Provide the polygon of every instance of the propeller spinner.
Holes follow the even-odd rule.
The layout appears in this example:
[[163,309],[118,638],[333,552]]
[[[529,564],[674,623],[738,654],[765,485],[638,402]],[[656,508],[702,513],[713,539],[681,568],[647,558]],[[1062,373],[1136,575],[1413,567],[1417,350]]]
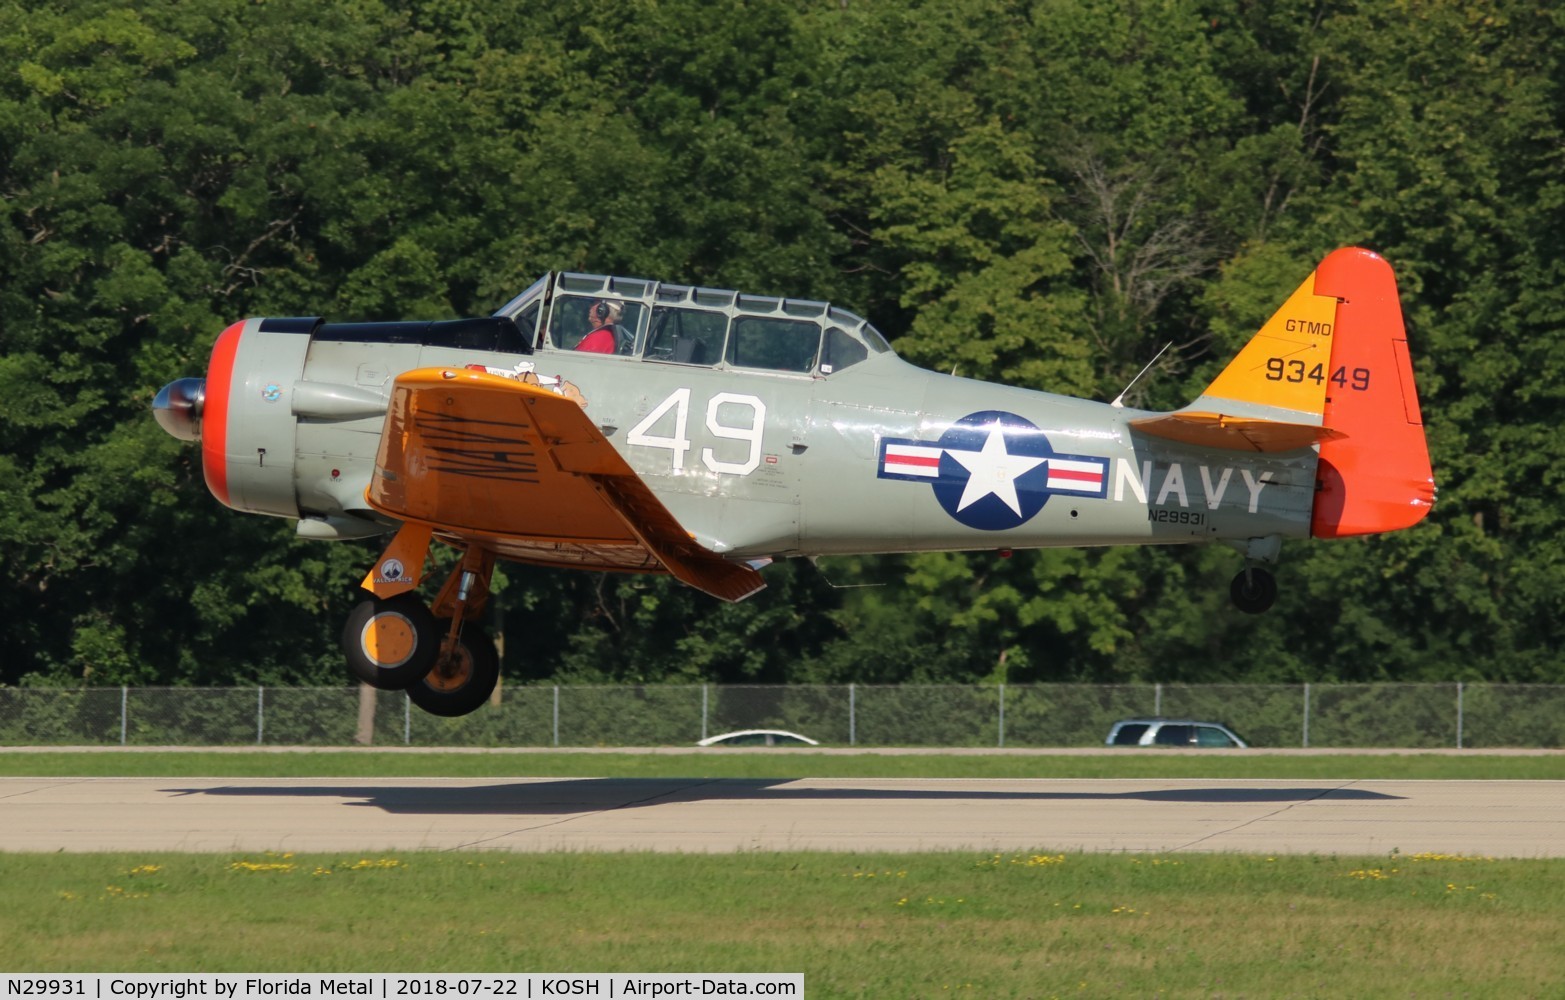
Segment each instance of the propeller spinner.
[[166,432],[179,440],[196,441],[201,439],[201,422],[206,396],[206,378],[187,377],[171,382],[159,391],[152,405],[155,419]]

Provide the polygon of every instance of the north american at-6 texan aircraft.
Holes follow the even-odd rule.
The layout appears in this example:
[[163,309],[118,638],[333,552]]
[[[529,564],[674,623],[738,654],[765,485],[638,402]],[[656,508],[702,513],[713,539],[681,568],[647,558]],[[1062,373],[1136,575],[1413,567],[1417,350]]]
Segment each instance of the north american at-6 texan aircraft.
[[[764,587],[760,569],[777,557],[1223,541],[1244,557],[1230,596],[1244,612],[1263,612],[1277,596],[1271,566],[1285,538],[1337,538],[1409,528],[1429,512],[1435,492],[1394,274],[1380,255],[1356,247],[1331,253],[1191,405],[1161,413],[932,373],[903,362],[868,321],[830,304],[591,274],[549,273],[490,317],[433,322],[336,323],[317,318],[248,318],[218,335],[205,378],[183,378],[161,389],[152,409],[169,434],[201,444],[205,482],[218,501],[237,510],[296,519],[301,538],[392,537],[361,583],[367,593],[345,622],[342,645],[352,674],[379,689],[402,689],[424,710],[451,717],[475,710],[492,693],[500,671],[494,645],[477,625],[497,559],[602,571],[667,574],[720,600],[739,601]],[[430,607],[416,593],[435,539],[463,553]]]

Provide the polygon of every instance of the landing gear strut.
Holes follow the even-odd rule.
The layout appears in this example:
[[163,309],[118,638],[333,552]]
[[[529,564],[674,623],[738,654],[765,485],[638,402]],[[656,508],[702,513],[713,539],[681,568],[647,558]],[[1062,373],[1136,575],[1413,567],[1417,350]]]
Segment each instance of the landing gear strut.
[[342,644],[350,671],[360,680],[378,689],[405,690],[411,701],[432,714],[451,717],[469,714],[489,699],[499,680],[499,658],[493,641],[474,623],[486,606],[494,564],[494,555],[470,546],[429,609],[413,591],[419,581],[430,536],[427,526],[405,525],[362,585],[375,595],[360,602],[350,615],[342,633]]
[[470,547],[434,602],[434,611],[445,631],[433,668],[421,680],[408,689],[408,697],[422,709],[433,714],[449,717],[465,715],[479,708],[492,694],[499,678],[499,658],[493,641],[471,622],[479,616],[487,602],[495,558],[489,553]]
[[1269,609],[1276,600],[1278,589],[1275,577],[1265,566],[1276,564],[1280,556],[1282,538],[1276,534],[1245,539],[1225,539],[1225,542],[1243,555],[1246,567],[1233,579],[1230,589],[1231,600],[1235,607],[1248,614],[1259,614]]

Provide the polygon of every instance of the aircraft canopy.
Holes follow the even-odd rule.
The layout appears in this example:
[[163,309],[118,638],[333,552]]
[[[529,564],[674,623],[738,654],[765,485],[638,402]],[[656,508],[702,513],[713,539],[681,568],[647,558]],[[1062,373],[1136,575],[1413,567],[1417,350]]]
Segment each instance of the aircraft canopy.
[[891,349],[884,337],[862,317],[820,301],[752,295],[732,291],[663,283],[642,279],[564,272],[544,275],[494,315],[514,319],[526,340],[540,350],[573,350],[592,332],[606,327],[613,331],[614,356],[654,363],[745,369],[815,377],[826,376]]

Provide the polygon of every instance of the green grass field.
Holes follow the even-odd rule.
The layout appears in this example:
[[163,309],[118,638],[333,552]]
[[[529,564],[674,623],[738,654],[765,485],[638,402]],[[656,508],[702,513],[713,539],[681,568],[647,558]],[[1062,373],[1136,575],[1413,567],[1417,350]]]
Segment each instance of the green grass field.
[[[923,854],[741,853],[732,855],[427,853],[384,855],[171,854],[0,854],[0,971],[258,971],[803,972],[810,998],[999,997],[1549,997],[1565,995],[1565,861],[1416,855],[1380,857],[1078,854]],[[418,753],[0,753],[0,772],[16,775],[388,776],[861,777],[1563,778],[1565,757],[1546,756],[1345,756],[1132,754],[1107,756],[914,756],[783,754],[761,752],[692,754]]]
[[1365,859],[1283,856],[983,855],[956,853],[908,855],[766,854],[659,856],[650,854],[166,855],[0,855],[0,968],[16,971],[803,971],[810,998],[1199,996],[1444,997],[1557,997],[1565,972],[1561,917],[1565,862],[1515,862],[1444,856]]
[[1091,778],[1418,779],[1472,780],[1565,779],[1565,754],[1469,755],[1418,753],[1375,755],[1306,755],[1245,752],[1210,754],[1162,751],[1082,755],[1016,754],[933,755],[853,754],[727,750],[679,753],[506,751],[467,753],[432,751],[399,752],[335,751],[270,752],[82,751],[6,752],[0,748],[0,776],[331,777],[611,777],[772,778],[776,777]]

